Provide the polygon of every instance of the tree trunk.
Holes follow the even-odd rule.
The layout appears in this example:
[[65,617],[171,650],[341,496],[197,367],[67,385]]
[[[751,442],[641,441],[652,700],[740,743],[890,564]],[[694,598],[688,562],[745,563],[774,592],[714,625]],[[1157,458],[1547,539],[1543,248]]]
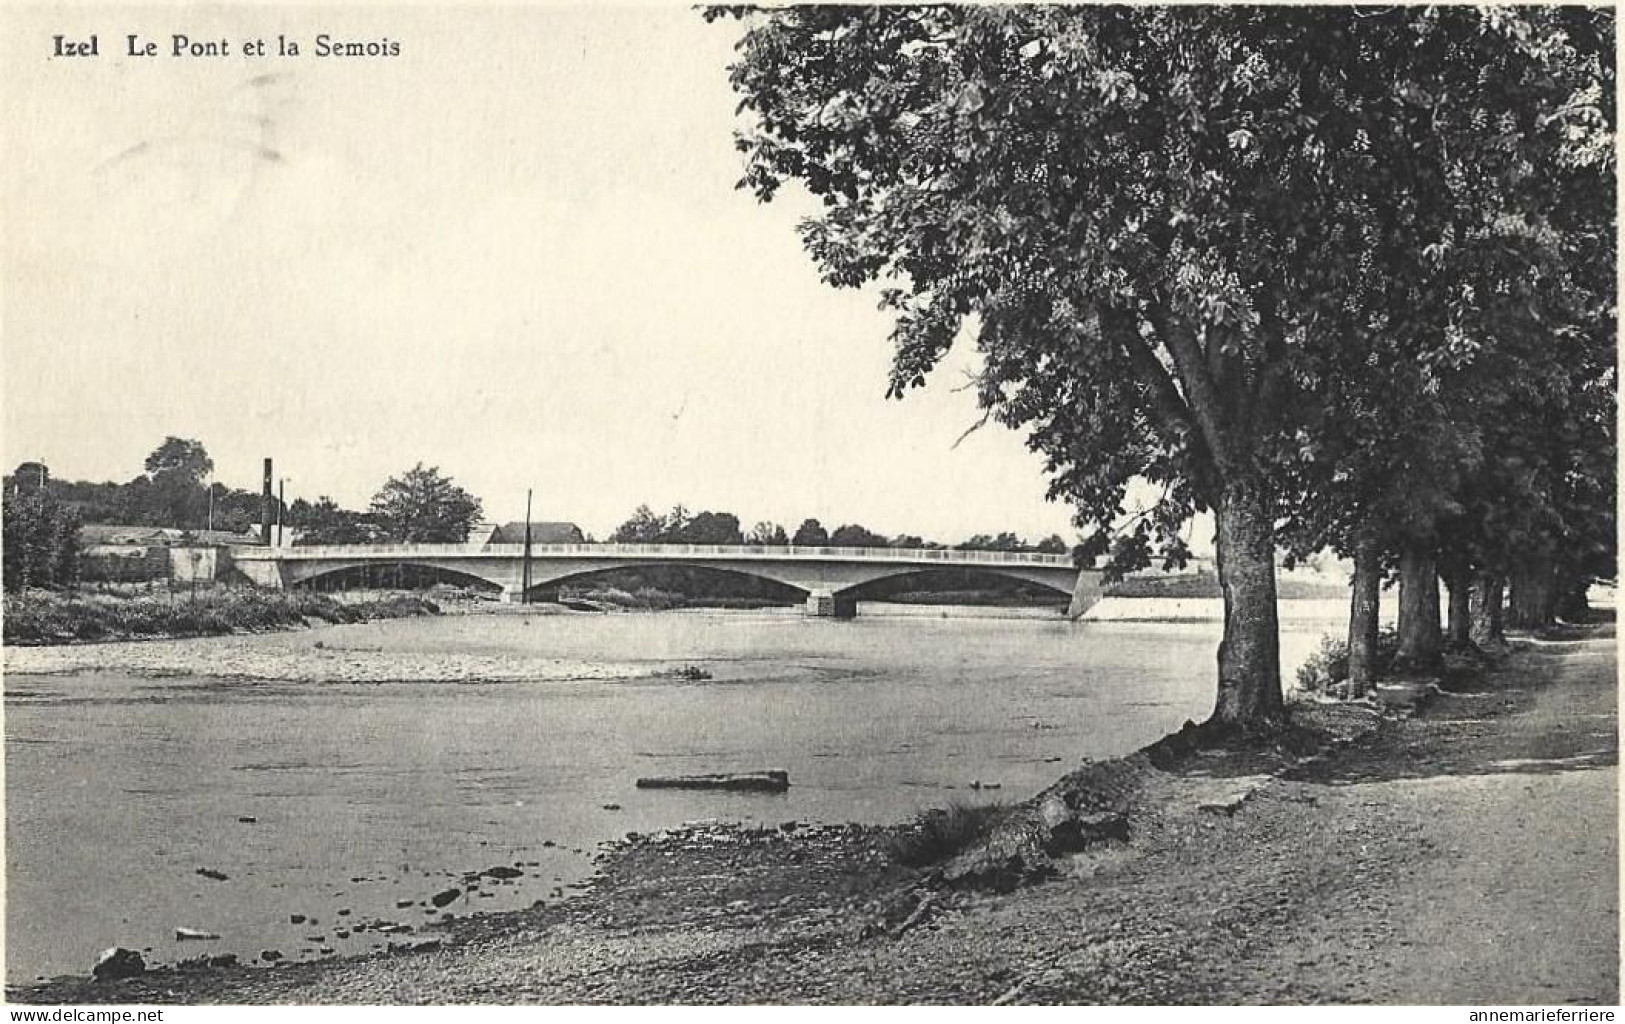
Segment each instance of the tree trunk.
[[1446,581],[1448,592],[1448,613],[1446,635],[1446,647],[1455,651],[1467,651],[1473,646],[1471,634],[1472,620],[1470,598],[1473,574],[1466,567],[1452,567]]
[[1374,538],[1362,537],[1357,543],[1354,554],[1354,569],[1348,639],[1348,697],[1359,698],[1368,693],[1378,674],[1378,650],[1381,572],[1380,547]]
[[1516,567],[1511,578],[1511,595],[1506,617],[1507,625],[1517,629],[1537,630],[1554,624],[1556,599],[1555,574],[1550,563],[1543,559],[1529,562]]
[[1558,596],[1555,606],[1556,615],[1566,622],[1579,624],[1592,621],[1592,611],[1589,604],[1588,595],[1591,581],[1582,579],[1577,581],[1565,581],[1558,587]]
[[1442,661],[1442,635],[1440,622],[1438,578],[1434,560],[1430,552],[1413,545],[1406,548],[1401,555],[1399,609],[1399,647],[1395,666],[1402,674],[1433,674],[1440,668]]
[[1470,606],[1471,628],[1471,639],[1476,646],[1483,650],[1499,651],[1505,648],[1503,617],[1504,578],[1498,574],[1487,572],[1480,572],[1472,585]]
[[1256,732],[1277,726],[1284,710],[1280,676],[1273,522],[1261,484],[1250,479],[1227,483],[1215,512],[1217,569],[1224,602],[1224,631],[1218,654],[1219,683],[1215,710],[1208,723],[1225,729]]

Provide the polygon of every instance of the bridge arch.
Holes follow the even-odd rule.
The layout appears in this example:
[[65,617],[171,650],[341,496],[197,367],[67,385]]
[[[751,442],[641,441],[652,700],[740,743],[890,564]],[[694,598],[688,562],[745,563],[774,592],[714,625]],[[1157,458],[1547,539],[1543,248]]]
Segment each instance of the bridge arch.
[[788,604],[799,604],[808,596],[809,588],[771,573],[733,566],[723,567],[696,561],[653,561],[636,565],[614,564],[575,569],[544,579],[535,578],[542,566],[533,566],[533,581],[528,593],[532,595],[590,583],[597,580],[625,589],[629,586],[640,585],[659,589],[662,583],[691,583],[694,576],[722,581],[751,581],[766,585],[763,593],[756,595],[741,595]]
[[462,569],[436,564],[432,561],[403,559],[396,561],[354,562],[336,565],[312,565],[312,571],[288,580],[291,588],[320,591],[345,588],[346,583],[359,590],[374,587],[402,586],[403,577],[409,582],[404,585],[409,589],[415,582],[426,579],[474,588],[484,593],[499,594],[504,590],[502,581]]
[[[534,590],[584,581],[612,570],[638,566],[655,573],[720,572],[762,581],[762,586],[779,587],[783,596],[806,594],[809,614],[853,614],[857,598],[873,594],[885,581],[929,576],[931,570],[979,571],[990,576],[1020,580],[1059,593],[1073,593],[1068,614],[1075,617],[1099,599],[1098,573],[1078,569],[1065,557],[1024,553],[848,548],[813,548],[722,545],[554,544],[537,546],[530,557],[529,589]],[[526,579],[523,545],[400,545],[245,549],[232,555],[235,568],[247,579],[269,587],[322,586],[324,581],[360,573],[360,565],[383,566],[384,573],[425,573],[434,578],[499,589],[504,601],[517,600]],[[377,568],[365,575],[378,580]]]
[[1029,590],[1040,590],[1061,602],[1069,600],[1073,592],[1056,581],[1002,567],[952,567],[927,566],[923,567],[900,567],[896,570],[835,591],[835,596],[855,601],[883,599],[893,593],[907,592],[905,588],[913,583],[921,584],[963,582],[972,590],[977,580],[994,580],[1018,584]]

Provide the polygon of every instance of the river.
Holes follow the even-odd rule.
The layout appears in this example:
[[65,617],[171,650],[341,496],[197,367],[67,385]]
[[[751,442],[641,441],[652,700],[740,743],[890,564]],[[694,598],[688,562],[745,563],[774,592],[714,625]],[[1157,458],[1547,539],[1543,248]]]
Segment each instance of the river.
[[[520,907],[563,897],[588,874],[599,842],[709,816],[754,821],[891,821],[952,801],[1022,800],[1080,761],[1126,753],[1211,710],[1217,622],[1058,621],[1053,612],[988,615],[948,608],[888,616],[867,605],[856,621],[811,620],[794,611],[448,616],[227,639],[234,652],[381,652],[436,658],[554,658],[628,666],[631,678],[432,682],[318,682],[140,674],[113,668],[70,675],[6,675],[7,982],[88,970],[99,950],[116,944],[144,950],[150,963],[229,951],[248,961],[271,949],[291,959],[356,952],[394,937],[354,930],[356,922],[381,920],[421,927],[440,916]],[[784,767],[793,783],[783,796],[635,789],[637,776]],[[1281,650],[1287,678],[1335,621],[1315,615],[1284,624]],[[524,872],[511,881],[485,878],[439,911],[425,901],[474,872],[500,866]],[[699,682],[647,673],[693,665],[712,675]],[[219,934],[217,941],[176,941],[176,927]]]

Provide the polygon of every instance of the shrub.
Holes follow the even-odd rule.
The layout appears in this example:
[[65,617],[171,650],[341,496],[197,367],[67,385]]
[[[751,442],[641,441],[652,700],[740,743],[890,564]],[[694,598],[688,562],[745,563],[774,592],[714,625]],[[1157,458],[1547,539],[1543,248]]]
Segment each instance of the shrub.
[[662,670],[656,673],[656,677],[671,678],[687,681],[707,681],[713,679],[712,673],[698,666],[690,664],[678,667],[674,667]]
[[[1305,691],[1325,692],[1348,678],[1348,647],[1346,639],[1328,634],[1322,640],[1319,649],[1307,659],[1297,672],[1297,686]],[[1383,628],[1378,636],[1375,674],[1380,677],[1388,675],[1392,669],[1399,646],[1398,631]]]
[[440,615],[441,609],[435,602],[415,595],[392,595],[381,599],[339,606],[353,616],[344,621],[362,621],[371,619],[400,618],[424,615]]
[[312,620],[341,623],[439,613],[436,604],[409,594],[349,606],[319,593],[250,591],[210,591],[184,597],[167,593],[140,596],[70,595],[38,591],[6,596],[4,607],[4,640],[9,643],[42,643],[129,637],[219,635],[301,625]]
[[971,805],[956,801],[945,807],[921,812],[911,824],[902,827],[891,836],[887,844],[888,856],[907,867],[923,867],[943,861],[967,848],[974,842],[987,834],[993,824],[1007,812],[1002,804]]

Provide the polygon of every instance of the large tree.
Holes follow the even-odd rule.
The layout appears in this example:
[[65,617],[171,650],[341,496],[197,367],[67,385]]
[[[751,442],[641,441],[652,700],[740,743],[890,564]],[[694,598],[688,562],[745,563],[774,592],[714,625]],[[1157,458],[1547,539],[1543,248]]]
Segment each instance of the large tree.
[[149,478],[155,481],[167,478],[198,484],[213,470],[213,463],[202,443],[195,440],[169,436],[146,458],[144,468]]
[[808,518],[803,521],[792,536],[791,544],[798,546],[824,546],[830,542],[830,535],[817,518]]
[[481,514],[481,502],[439,471],[438,467],[426,467],[421,463],[388,480],[371,501],[371,511],[392,541],[405,543],[463,543]]
[[[1325,409],[1315,381],[1328,348],[1369,345],[1399,311],[1379,269],[1392,247],[1436,245],[1433,187],[1480,187],[1440,173],[1453,139],[1478,139],[1471,153],[1495,160],[1469,169],[1511,199],[1542,188],[1523,154],[1527,137],[1569,137],[1575,151],[1611,149],[1611,118],[1585,110],[1612,50],[1608,17],[1576,8],[956,7],[800,7],[749,13],[731,78],[749,121],[738,141],[748,163],[742,184],[767,201],[788,180],[799,180],[823,205],[802,227],[803,242],[829,284],[845,288],[883,281],[882,305],[895,315],[892,395],[920,385],[963,330],[973,333],[984,360],[979,399],[1004,424],[1025,429],[1053,475],[1051,493],[1076,505],[1079,525],[1107,529],[1119,518],[1127,483],[1138,476],[1166,486],[1165,508],[1149,520],[1165,539],[1195,510],[1213,509],[1225,620],[1212,725],[1223,730],[1269,728],[1282,713],[1274,576],[1275,526],[1291,464]],[[1395,346],[1404,358],[1449,356],[1461,335],[1411,331]],[[1456,293],[1452,303],[1476,310],[1472,293]]]
[[888,546],[890,540],[886,536],[876,533],[859,524],[843,524],[833,531],[829,538],[829,545],[837,547],[862,548],[883,548]]
[[701,511],[685,521],[662,538],[663,542],[714,545],[738,545],[744,542],[738,517],[732,513],[707,511]]
[[609,540],[613,543],[658,543],[662,541],[666,523],[646,503],[637,507],[629,519],[621,524],[611,533]]
[[147,456],[144,466],[145,474],[126,485],[124,497],[129,508],[128,521],[174,528],[197,528],[206,525],[208,496],[202,481],[213,471],[213,462],[202,443],[196,440],[169,436]]
[[781,525],[767,521],[760,521],[754,525],[745,540],[747,544],[765,546],[787,546],[790,542],[789,536]]

